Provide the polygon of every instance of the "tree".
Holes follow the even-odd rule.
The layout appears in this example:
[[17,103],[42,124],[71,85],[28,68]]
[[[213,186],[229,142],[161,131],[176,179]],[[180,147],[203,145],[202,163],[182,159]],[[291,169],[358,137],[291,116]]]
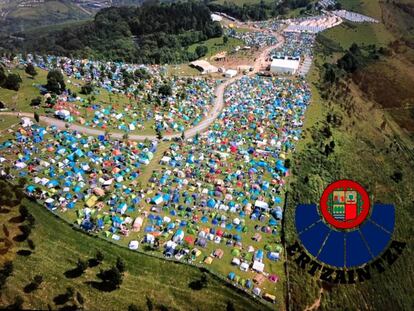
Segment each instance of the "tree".
[[140,79],[149,79],[150,77],[150,73],[144,68],[140,68],[138,69],[134,72],[134,74],[135,78]]
[[7,76],[5,72],[4,67],[0,65],[0,86],[3,85],[3,84],[6,80]]
[[104,256],[102,252],[98,250],[96,254],[96,258],[95,256],[97,262],[100,263],[104,260]]
[[61,87],[60,85],[55,78],[51,77],[53,78],[48,79],[46,87],[49,92],[56,94],[61,94]]
[[34,112],[34,118],[37,123],[41,122],[40,121],[40,118],[38,113],[36,112]]
[[39,286],[43,283],[43,276],[41,275],[36,275],[33,280],[33,284],[35,284],[36,288],[36,289],[40,287]]
[[206,55],[208,51],[208,47],[204,45],[199,45],[198,47],[197,45],[195,52],[198,56],[199,58],[204,56]]
[[34,106],[37,107],[41,105],[42,103],[42,98],[38,96],[38,97],[32,99],[30,105],[30,106]]
[[37,75],[37,72],[35,68],[32,63],[31,63],[27,64],[27,65],[25,69],[25,72],[33,78]]
[[24,309],[21,307],[23,307],[24,299],[19,295],[15,297],[15,300],[13,304],[8,307],[9,309],[14,310],[20,310]]
[[3,85],[4,88],[16,91],[18,91],[22,82],[22,81],[21,77],[17,74],[11,73],[13,74],[8,75]]
[[158,127],[156,130],[156,133],[157,139],[162,140],[163,136],[161,131]]
[[81,87],[81,89],[80,93],[86,95],[88,95],[92,93],[94,89],[93,85],[89,82],[87,83]]
[[140,309],[134,304],[130,304],[128,307],[128,311],[139,311]]
[[60,70],[52,70],[48,73],[47,77],[47,81],[46,88],[51,92],[59,95],[62,92],[66,89],[66,85],[65,84],[63,75]]
[[121,285],[123,281],[121,272],[120,272],[116,266],[115,266],[108,270],[106,270],[101,272],[100,277],[103,281],[105,283],[111,287],[117,288]]
[[118,270],[122,273],[126,270],[124,269],[126,269],[124,260],[122,258],[118,257],[116,262],[116,266]]
[[154,308],[153,304],[152,299],[147,296],[146,299],[146,303],[148,311],[152,311]]
[[164,83],[166,84],[161,85],[158,90],[158,92],[159,94],[164,96],[168,96],[172,95],[172,88],[170,84]]
[[79,292],[77,292],[76,295],[76,299],[80,305],[83,305],[85,301],[81,293]]
[[82,273],[86,270],[88,266],[88,262],[84,260],[78,259],[77,265],[77,269]]
[[226,307],[226,311],[235,311],[235,308],[233,302],[229,301],[228,300]]
[[24,205],[20,205],[19,208],[19,212],[21,217],[25,220],[27,217],[29,213],[27,207]]

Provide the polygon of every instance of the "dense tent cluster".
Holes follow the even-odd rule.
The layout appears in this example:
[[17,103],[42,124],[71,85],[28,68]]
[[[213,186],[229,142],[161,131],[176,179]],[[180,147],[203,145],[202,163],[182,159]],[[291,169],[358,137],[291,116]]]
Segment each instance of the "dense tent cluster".
[[225,33],[230,37],[232,37],[244,41],[247,46],[255,47],[259,47],[275,45],[278,42],[276,37],[270,32],[257,31],[245,32],[240,32],[235,29],[231,28],[228,28]]
[[[132,219],[124,216],[128,213],[139,211],[139,204],[142,198],[142,193],[137,180],[141,173],[143,167],[149,164],[152,159],[157,148],[157,141],[153,142],[147,145],[130,141],[109,140],[106,136],[90,137],[71,131],[61,131],[53,127],[45,128],[34,124],[26,123],[17,131],[14,139],[6,141],[0,145],[0,175],[9,179],[18,178],[23,178],[27,179],[26,193],[40,200],[49,209],[64,213],[69,210],[68,216],[71,221],[75,221],[79,226],[86,230],[103,231],[127,235],[132,226]],[[119,239],[119,235],[113,235],[112,239]]]
[[191,262],[203,261],[224,273],[232,272],[242,286],[252,289],[255,284],[256,291],[273,280],[277,280],[277,276],[266,278],[257,283],[252,283],[257,272],[274,271],[273,265],[281,257],[280,234],[280,223],[283,216],[283,208],[285,176],[289,174],[290,163],[289,156],[301,134],[304,114],[310,98],[310,92],[304,80],[276,79],[269,79],[261,77],[244,77],[228,87],[225,94],[226,106],[215,123],[206,132],[181,143],[175,143],[164,153],[160,163],[162,168],[153,172],[147,192],[153,194],[147,200],[151,207],[151,213],[144,221],[144,234],[142,242],[152,245],[157,241],[164,246],[160,250],[168,257],[185,258]]

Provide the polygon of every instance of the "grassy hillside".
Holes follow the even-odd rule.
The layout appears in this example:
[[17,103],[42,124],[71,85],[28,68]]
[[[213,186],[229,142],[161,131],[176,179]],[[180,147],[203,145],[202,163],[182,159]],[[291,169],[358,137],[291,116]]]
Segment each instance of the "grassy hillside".
[[[414,270],[413,253],[414,245],[412,224],[414,219],[412,211],[414,172],[413,141],[409,138],[412,133],[413,118],[409,115],[414,83],[411,73],[412,65],[406,56],[409,49],[406,45],[403,53],[398,53],[388,45],[395,40],[397,32],[390,31],[387,25],[380,25],[376,27],[368,27],[364,25],[353,25],[355,32],[345,27],[339,27],[322,34],[331,41],[318,40],[329,44],[334,53],[326,55],[327,47],[320,47],[315,58],[316,63],[310,74],[313,92],[313,101],[308,113],[304,140],[300,143],[299,152],[295,155],[294,178],[290,186],[289,203],[286,226],[288,240],[293,241],[296,237],[294,226],[294,210],[297,203],[313,203],[318,202],[324,188],[333,181],[342,178],[353,179],[363,184],[371,195],[374,202],[394,203],[396,207],[396,227],[393,238],[407,243],[404,253],[397,261],[382,274],[373,274],[373,279],[362,284],[335,286],[324,284],[310,277],[305,271],[298,269],[294,262],[289,263],[291,302],[292,309],[299,310],[312,306],[321,310],[353,310],[360,309],[383,310],[410,310],[414,304],[413,297],[409,289],[414,286],[414,276],[406,271]],[[323,62],[334,62],[353,41],[387,47],[392,51],[358,70],[353,74],[327,88],[322,88],[320,77]],[[379,17],[371,13],[383,11],[378,1],[346,1],[349,5],[359,12]],[[328,155],[324,152],[325,146],[334,142],[334,151]],[[407,33],[400,29],[400,35]],[[367,30],[359,33],[360,28]],[[373,35],[369,37],[367,31]]]
[[82,20],[91,18],[93,16],[92,12],[86,10],[68,1],[56,0],[58,1],[46,1],[43,3],[34,3],[29,6],[20,6],[29,1],[13,1],[6,4],[0,5],[0,10],[6,13],[0,20],[1,29],[0,32],[6,33],[9,32],[26,31],[38,26],[49,25],[70,21]]
[[[133,252],[105,241],[74,230],[42,207],[26,200],[22,202],[34,219],[34,226],[29,236],[23,239],[20,228],[31,223],[28,216],[25,221],[20,215],[18,206],[10,207],[3,201],[0,218],[3,228],[0,234],[2,256],[0,258],[1,267],[7,261],[13,261],[13,273],[7,279],[0,296],[0,307],[12,305],[18,296],[23,298],[23,308],[32,309],[61,309],[72,310],[81,305],[76,293],[73,297],[67,295],[69,286],[80,293],[83,299],[83,308],[87,310],[127,310],[130,304],[134,304],[141,310],[225,310],[230,304],[237,310],[267,310],[266,306],[258,303],[237,292],[225,283],[195,268],[181,264],[168,263],[162,260]],[[126,266],[122,286],[114,291],[104,291],[99,285],[98,275],[101,269],[109,269],[116,261],[118,256],[122,258]],[[71,271],[75,268],[78,259],[89,261],[89,265],[84,274],[78,276]],[[33,279],[35,275],[42,275],[43,282],[38,289],[28,293],[27,286]],[[98,265],[93,261],[98,250],[104,255],[103,261]],[[1,182],[2,194],[6,193],[9,198],[12,191]],[[200,289],[193,285],[204,278],[206,286]]]

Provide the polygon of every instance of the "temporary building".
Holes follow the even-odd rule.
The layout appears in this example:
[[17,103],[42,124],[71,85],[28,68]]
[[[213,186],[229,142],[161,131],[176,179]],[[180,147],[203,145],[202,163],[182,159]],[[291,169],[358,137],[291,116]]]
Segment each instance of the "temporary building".
[[240,259],[235,257],[235,258],[232,259],[231,263],[232,265],[236,265],[239,266],[240,264]]
[[260,208],[262,210],[267,211],[269,210],[269,206],[268,203],[264,202],[265,201],[256,200],[255,202],[255,206],[256,208]]
[[203,73],[201,74],[206,74],[218,72],[218,68],[212,65],[208,62],[204,60],[198,60],[191,62],[190,65],[199,70]]
[[26,117],[22,117],[24,118],[21,118],[21,123],[22,127],[27,128],[25,127],[30,127],[34,124],[33,123],[30,118]]
[[264,265],[265,267],[264,263],[258,261],[254,261],[253,264],[252,269],[260,273],[264,271]]
[[248,271],[249,269],[249,264],[247,262],[243,262],[242,264],[241,262],[240,269],[240,270],[244,271]]
[[65,120],[69,118],[70,116],[70,112],[68,110],[62,109],[63,110],[58,110],[55,112],[55,116],[61,119]]
[[228,69],[225,73],[225,77],[230,78],[232,78],[236,76],[238,72],[237,71],[237,70],[232,69]]
[[287,57],[283,58],[277,58],[273,59],[270,67],[270,71],[273,73],[294,74],[298,71],[300,60],[296,59],[290,59]]

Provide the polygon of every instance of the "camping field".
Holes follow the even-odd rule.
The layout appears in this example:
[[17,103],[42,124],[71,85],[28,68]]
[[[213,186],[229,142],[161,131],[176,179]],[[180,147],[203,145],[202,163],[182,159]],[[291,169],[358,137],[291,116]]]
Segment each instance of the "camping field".
[[[32,112],[36,111],[39,115],[49,115],[53,118],[53,110],[46,108],[42,104],[38,110],[30,105],[31,100],[39,96],[42,97],[39,90],[38,86],[45,85],[47,81],[47,71],[37,68],[37,75],[33,78],[25,73],[24,68],[16,68],[9,72],[17,74],[21,77],[22,81],[19,91],[10,90],[4,88],[0,88],[0,101],[5,103],[9,110],[24,112]],[[122,94],[116,93],[111,93],[101,88],[97,88],[95,94],[89,95],[89,96],[80,94],[81,86],[85,84],[85,82],[74,78],[65,77],[66,79],[67,86],[72,92],[77,93],[80,97],[91,100],[95,103],[100,103],[104,105],[111,105],[115,107],[122,108],[127,105],[131,104],[131,100]],[[148,120],[144,125],[144,129],[131,131],[131,133],[135,134],[152,135],[156,133],[153,128],[154,120]],[[84,119],[88,120],[93,117],[93,113],[88,111],[80,102],[77,108],[81,114],[87,118]]]
[[[130,304],[135,304],[141,310],[192,310],[196,304],[198,310],[223,310],[231,304],[236,310],[267,310],[267,306],[255,302],[244,295],[238,293],[225,283],[199,269],[182,264],[176,264],[131,251],[100,239],[76,231],[44,208],[34,203],[25,200],[21,203],[26,206],[35,219],[35,224],[30,235],[32,250],[28,247],[28,241],[16,242],[14,237],[20,233],[17,227],[24,224],[19,217],[18,206],[7,208],[3,206],[0,218],[4,225],[1,235],[2,241],[9,240],[13,242],[8,252],[0,258],[2,266],[7,259],[13,262],[13,274],[8,277],[1,296],[2,305],[11,305],[19,295],[23,300],[23,307],[39,309],[70,307],[76,304],[79,308],[79,298],[68,298],[66,294],[68,286],[80,293],[83,299],[83,308],[89,310],[115,309],[126,310]],[[124,260],[126,267],[122,284],[119,289],[108,292],[99,290],[97,275],[101,269],[106,269],[115,263],[117,256]],[[97,266],[87,268],[83,275],[74,277],[67,271],[74,270],[78,259],[86,260],[93,259],[99,249],[104,255],[103,262]],[[31,293],[26,293],[22,290],[28,285],[35,275],[43,275],[43,282],[37,290]],[[201,289],[191,285],[203,278],[203,274],[208,279]],[[5,226],[9,237],[5,237]]]

